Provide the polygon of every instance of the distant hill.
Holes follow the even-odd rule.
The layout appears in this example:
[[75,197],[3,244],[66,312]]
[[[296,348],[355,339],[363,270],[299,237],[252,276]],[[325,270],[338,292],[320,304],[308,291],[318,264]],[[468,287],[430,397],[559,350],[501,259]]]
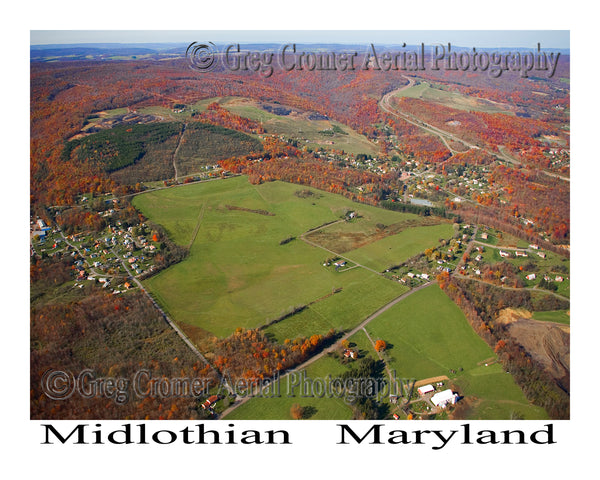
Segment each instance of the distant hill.
[[95,60],[142,56],[181,55],[185,54],[186,44],[112,44],[76,44],[32,45],[30,48],[30,57],[31,61],[67,60],[86,60],[95,59]]
[[[31,61],[82,60],[101,60],[146,58],[151,57],[180,56],[184,55],[190,43],[84,43],[80,44],[65,44],[31,45],[30,50]],[[325,51],[329,52],[346,51],[366,52],[370,45],[366,44],[329,44],[306,43],[296,43],[296,51]],[[293,40],[279,43],[239,43],[242,49],[248,51],[280,51],[284,45],[294,43]],[[416,45],[379,44],[375,44],[378,51],[415,51],[421,47]],[[479,48],[475,45],[478,52],[484,52],[534,51],[538,49],[530,46],[514,48]],[[541,50],[545,52],[554,52],[563,55],[569,55],[569,49],[558,49],[546,48],[542,46]],[[233,41],[226,43],[219,42],[215,44],[218,51],[223,52],[227,46],[237,42]],[[468,47],[452,45],[454,51],[472,50],[473,46]],[[425,44],[426,54],[431,54],[432,44]]]

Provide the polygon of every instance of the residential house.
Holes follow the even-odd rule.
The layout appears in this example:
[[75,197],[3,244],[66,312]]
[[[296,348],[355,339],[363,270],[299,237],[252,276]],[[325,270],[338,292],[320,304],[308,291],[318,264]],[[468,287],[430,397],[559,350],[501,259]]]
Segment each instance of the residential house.
[[212,395],[202,404],[202,408],[205,409],[212,411],[216,402],[218,401],[218,396],[216,395]]
[[356,359],[357,357],[357,353],[355,350],[349,349],[345,349],[343,353],[343,355],[345,358],[349,358]]

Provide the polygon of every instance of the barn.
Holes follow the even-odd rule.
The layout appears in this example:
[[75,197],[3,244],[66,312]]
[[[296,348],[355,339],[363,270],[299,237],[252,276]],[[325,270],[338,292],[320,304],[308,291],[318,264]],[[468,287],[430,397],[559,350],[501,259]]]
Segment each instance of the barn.
[[434,387],[430,384],[419,387],[417,390],[418,394],[421,395],[421,396],[431,392],[434,391]]
[[450,388],[441,392],[437,393],[431,397],[431,400],[434,405],[444,408],[449,404],[455,404],[457,400],[458,395],[454,393]]

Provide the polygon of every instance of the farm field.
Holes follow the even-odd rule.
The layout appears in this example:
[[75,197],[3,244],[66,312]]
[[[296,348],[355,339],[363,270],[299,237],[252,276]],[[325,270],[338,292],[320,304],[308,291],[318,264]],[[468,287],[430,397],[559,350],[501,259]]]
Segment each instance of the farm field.
[[511,113],[509,109],[505,108],[502,104],[479,98],[471,97],[455,92],[446,90],[437,85],[433,86],[428,82],[422,81],[417,84],[403,90],[396,95],[399,97],[415,98],[442,104],[448,107],[468,111],[478,111],[490,113]]
[[[332,328],[344,330],[353,326],[383,305],[405,292],[406,287],[358,266],[344,271],[322,265],[331,253],[307,243],[299,238],[302,233],[329,222],[340,220],[347,212],[356,210],[374,218],[381,214],[375,207],[356,204],[343,197],[323,192],[304,198],[294,194],[300,190],[298,186],[281,182],[251,185],[244,176],[147,193],[136,197],[134,203],[150,220],[163,226],[173,242],[190,247],[189,256],[183,261],[145,281],[145,285],[155,298],[176,321],[198,327],[219,337],[228,336],[238,327],[256,328],[276,320],[299,306],[310,305],[305,311],[270,326],[267,332],[280,339],[325,332]],[[432,231],[430,235],[418,234],[423,249],[438,241],[439,231]],[[412,217],[416,222],[422,217],[385,211],[385,217],[405,220]],[[370,246],[375,252],[379,241]]]
[[560,323],[570,325],[570,312],[565,310],[555,310],[553,311],[545,311],[533,312],[532,318],[535,320]]
[[374,155],[378,155],[378,147],[364,136],[356,132],[347,126],[331,120],[314,120],[309,118],[309,114],[293,111],[288,115],[276,115],[264,110],[257,102],[247,99],[230,97],[220,105],[235,114],[261,122],[267,133],[284,135],[294,138],[303,139],[305,146],[315,149],[324,148],[328,149],[333,148],[354,154],[362,153]]
[[[200,100],[193,104],[188,105],[181,111],[159,106],[140,107],[137,111],[140,115],[152,115],[161,121],[174,121],[181,122],[194,121],[191,114],[205,111],[208,105],[215,102],[232,113],[261,123],[267,133],[272,134],[284,135],[293,138],[302,139],[300,146],[306,146],[316,150],[320,148],[342,150],[348,153],[356,154],[361,153],[373,155],[378,155],[379,147],[348,126],[329,119],[310,119],[310,112],[301,112],[294,110],[288,115],[278,115],[261,108],[260,102],[242,97],[225,96]],[[102,112],[102,118],[107,119],[127,113],[126,109],[119,108]],[[90,126],[98,124],[99,119],[91,119]]]
[[[496,419],[509,418],[513,410],[528,419],[547,418],[544,410],[529,403],[510,375],[505,373],[499,364],[489,362],[496,355],[473,330],[460,310],[438,287],[434,285],[412,295],[368,324],[366,329],[372,338],[385,340],[388,346],[386,353],[390,369],[395,371],[398,378],[411,378],[419,380],[445,375],[459,388],[461,396],[465,396],[470,406],[469,419]],[[356,335],[349,340],[360,345],[366,344]]]
[[372,243],[346,253],[345,256],[361,264],[381,272],[391,266],[397,265],[428,248],[438,246],[438,239],[448,239],[452,237],[453,232],[452,223],[442,223],[438,225],[417,227],[402,231],[395,235],[387,237],[375,243]]

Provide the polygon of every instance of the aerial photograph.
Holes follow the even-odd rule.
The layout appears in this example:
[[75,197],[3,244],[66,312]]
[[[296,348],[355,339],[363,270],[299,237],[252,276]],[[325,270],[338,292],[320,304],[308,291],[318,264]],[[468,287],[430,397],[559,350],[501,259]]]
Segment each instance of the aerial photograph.
[[570,30],[340,31],[309,30],[105,31],[30,30],[29,54],[30,132],[29,201],[29,413],[31,420],[124,421],[164,420],[223,421],[226,426],[242,420],[429,421],[440,428],[445,421],[528,420],[548,422],[570,419],[571,175]]

